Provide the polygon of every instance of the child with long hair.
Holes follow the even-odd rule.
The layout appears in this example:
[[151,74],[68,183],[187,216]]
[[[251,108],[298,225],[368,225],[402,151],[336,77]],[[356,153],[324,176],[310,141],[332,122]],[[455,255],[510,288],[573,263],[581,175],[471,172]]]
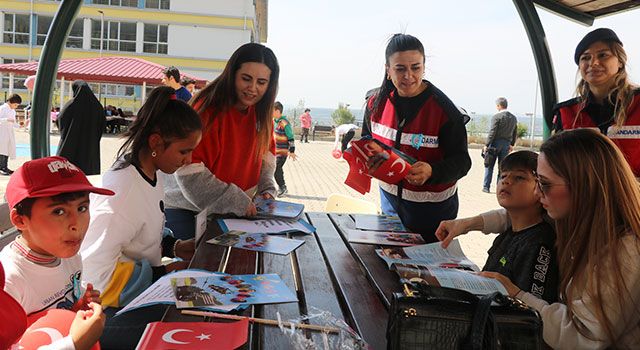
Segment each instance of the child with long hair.
[[[640,344],[640,189],[632,171],[623,154],[610,139],[593,129],[577,129],[556,134],[542,145],[537,167],[538,187],[541,203],[556,226],[556,248],[560,271],[559,302],[550,304],[516,287],[509,279],[498,273],[482,272],[486,276],[498,279],[512,296],[516,296],[540,312],[543,322],[543,335],[545,342],[553,348],[572,349],[632,348]],[[508,221],[503,212],[493,211],[454,225],[443,222],[438,230],[453,232],[481,229],[485,232],[499,232]]]
[[194,218],[196,213],[205,210],[209,213],[232,214],[239,216],[251,216],[257,213],[252,199],[257,195],[271,197],[275,195],[274,175],[275,167],[275,144],[273,138],[273,128],[272,111],[278,85],[279,67],[275,54],[268,48],[258,43],[250,43],[241,46],[233,53],[221,75],[214,80],[192,98],[191,103],[201,118],[204,130],[202,141],[193,154],[193,164],[182,168],[166,180],[167,226],[172,229],[178,238],[194,238],[195,223]]
[[186,261],[174,262],[166,266],[161,264],[161,257],[166,256],[171,257],[175,255],[189,261],[194,249],[194,241],[178,241],[170,235],[163,235],[164,222],[163,183],[158,173],[162,172],[170,174],[191,161],[191,154],[201,138],[201,122],[195,111],[183,101],[176,99],[172,88],[158,87],[151,92],[147,100],[138,113],[135,121],[125,134],[126,140],[120,149],[115,164],[103,175],[103,186],[114,191],[116,195],[106,200],[99,198],[91,203],[91,220],[87,235],[81,247],[84,269],[84,279],[102,290],[103,305],[117,307],[124,306],[154,281],[169,271],[186,267]]

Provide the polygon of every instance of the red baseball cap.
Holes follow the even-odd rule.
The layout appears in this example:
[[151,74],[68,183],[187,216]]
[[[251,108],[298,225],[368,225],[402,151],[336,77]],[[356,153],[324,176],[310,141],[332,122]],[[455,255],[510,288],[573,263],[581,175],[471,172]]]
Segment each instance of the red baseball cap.
[[63,157],[55,156],[32,160],[25,163],[12,174],[8,182],[5,195],[10,208],[14,208],[14,206],[26,198],[36,198],[53,196],[64,193],[85,191],[105,195],[114,195],[113,191],[107,189],[95,187],[91,184],[85,175],[79,168]]

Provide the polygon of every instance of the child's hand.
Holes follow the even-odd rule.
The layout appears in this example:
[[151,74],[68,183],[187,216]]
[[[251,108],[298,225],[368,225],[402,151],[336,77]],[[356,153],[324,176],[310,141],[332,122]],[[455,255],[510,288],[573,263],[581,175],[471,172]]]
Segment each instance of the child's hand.
[[191,260],[195,252],[195,239],[189,239],[187,240],[180,240],[176,245],[175,252],[175,256],[185,260]]
[[187,269],[189,265],[190,261],[175,261],[165,266],[165,269],[167,273],[179,270]]
[[69,334],[75,346],[75,350],[86,350],[91,348],[99,339],[102,334],[105,325],[106,317],[103,312],[101,304],[93,303],[94,302],[88,304],[89,310],[81,310],[77,312],[74,320],[71,325]]
[[248,217],[252,217],[256,215],[257,215],[257,210],[255,205],[252,201],[247,208],[245,212],[245,216]]
[[455,220],[443,220],[440,224],[436,230],[435,235],[441,242],[441,247],[446,249],[455,237],[467,233],[468,231],[464,222],[464,219],[457,219]]
[[514,297],[522,290],[510,281],[511,280],[505,276],[499,273],[495,272],[484,271],[479,273],[481,276],[490,278],[495,279],[503,285],[507,291],[510,296]]
[[72,308],[72,311],[84,310],[88,310],[90,308],[88,304],[93,303],[101,304],[100,291],[93,289],[93,286],[90,282],[87,287],[83,296],[76,302]]

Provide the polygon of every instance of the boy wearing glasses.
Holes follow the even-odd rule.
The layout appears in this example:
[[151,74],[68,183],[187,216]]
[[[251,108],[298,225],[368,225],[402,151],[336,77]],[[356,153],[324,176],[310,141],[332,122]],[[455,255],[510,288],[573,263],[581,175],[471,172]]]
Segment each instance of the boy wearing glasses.
[[[497,189],[497,198],[500,205],[507,210],[511,225],[508,229],[497,236],[488,252],[489,256],[482,271],[497,272],[509,277],[519,288],[551,303],[558,301],[558,269],[555,251],[555,233],[553,227],[543,219],[544,211],[539,201],[541,193],[535,173],[537,165],[537,154],[530,151],[518,151],[508,155],[500,165],[500,178]],[[472,218],[442,221],[435,234],[445,247],[457,236],[476,228]]]

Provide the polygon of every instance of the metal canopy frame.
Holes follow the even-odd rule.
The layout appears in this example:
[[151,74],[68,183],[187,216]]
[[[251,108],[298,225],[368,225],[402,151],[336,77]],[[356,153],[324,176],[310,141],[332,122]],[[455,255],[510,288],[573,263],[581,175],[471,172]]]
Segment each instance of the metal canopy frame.
[[[544,119],[544,135],[545,139],[549,136],[552,119],[552,108],[557,102],[557,89],[555,75],[546,36],[535,5],[540,6],[566,18],[588,26],[592,25],[597,16],[618,12],[640,6],[637,1],[629,1],[617,4],[611,7],[586,13],[576,10],[557,1],[549,0],[512,0],[520,16],[532,47],[540,84]],[[32,104],[31,155],[32,159],[44,157],[49,155],[49,107],[58,66],[63,48],[72,24],[84,0],[62,0],[59,8],[54,18],[43,48],[38,69]]]

